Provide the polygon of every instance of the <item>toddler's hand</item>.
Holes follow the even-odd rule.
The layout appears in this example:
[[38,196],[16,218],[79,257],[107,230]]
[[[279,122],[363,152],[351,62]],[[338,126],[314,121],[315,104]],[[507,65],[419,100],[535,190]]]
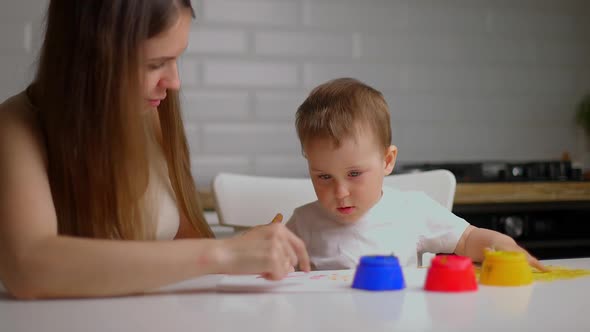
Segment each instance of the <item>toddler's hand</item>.
[[528,251],[521,247],[514,241],[510,241],[510,242],[493,245],[495,247],[486,249],[487,250],[508,251],[517,252],[521,252],[525,254],[527,258],[529,264],[533,267],[542,272],[547,272],[550,270],[544,266],[538,259],[531,255]]

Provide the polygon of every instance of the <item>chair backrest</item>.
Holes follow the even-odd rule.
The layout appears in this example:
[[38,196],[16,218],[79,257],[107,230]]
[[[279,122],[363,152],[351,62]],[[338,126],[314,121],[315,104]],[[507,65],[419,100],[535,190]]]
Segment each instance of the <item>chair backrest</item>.
[[[270,222],[277,213],[282,213],[285,223],[289,218],[296,207],[317,200],[310,178],[287,178],[226,173],[219,173],[213,180],[213,194],[220,225],[245,228],[263,224]],[[423,191],[433,199],[450,210],[452,209],[456,183],[454,175],[446,170],[434,170],[424,172],[389,176],[385,177],[384,184],[401,190],[410,190]]]
[[[403,191],[421,191],[440,204],[450,210],[452,210],[456,186],[456,179],[453,173],[447,170],[440,169],[415,173],[411,173],[387,176],[384,180],[384,185],[390,186]],[[417,262],[418,260],[418,266],[429,267],[432,259],[436,256],[432,253],[418,253]]]
[[435,170],[413,173],[394,175],[385,177],[384,184],[403,191],[411,190],[416,191],[421,191],[425,193],[433,199],[450,210],[452,210],[456,186],[456,178],[450,171],[441,169],[439,170]]
[[317,199],[310,178],[287,178],[247,175],[224,173],[219,173],[213,180],[213,192],[220,225],[244,228],[269,223],[277,213],[283,213],[284,223],[289,219],[293,211],[297,207],[313,201]]

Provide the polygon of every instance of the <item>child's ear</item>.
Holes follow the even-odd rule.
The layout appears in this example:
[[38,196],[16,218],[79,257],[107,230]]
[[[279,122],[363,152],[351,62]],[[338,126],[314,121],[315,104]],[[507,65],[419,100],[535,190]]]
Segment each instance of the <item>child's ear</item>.
[[384,159],[384,170],[385,176],[389,175],[393,170],[396,161],[398,149],[395,145],[391,145],[386,149]]

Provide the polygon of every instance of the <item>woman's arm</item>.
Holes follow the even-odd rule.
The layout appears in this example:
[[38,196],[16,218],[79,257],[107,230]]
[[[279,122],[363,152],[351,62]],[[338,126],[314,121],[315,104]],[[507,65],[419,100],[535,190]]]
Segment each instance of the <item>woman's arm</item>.
[[0,198],[0,278],[10,293],[19,298],[110,296],[137,293],[189,278],[209,273],[259,273],[267,275],[269,279],[281,279],[298,260],[304,270],[309,270],[309,262],[303,243],[282,225],[269,225],[250,232],[245,236],[225,240],[195,239],[163,242],[100,240],[58,236],[57,231],[57,220],[46,170],[47,164],[41,138],[30,121],[18,113],[12,113],[0,109]]
[[17,298],[87,297],[121,295],[138,293],[182,280],[209,273],[219,272],[219,264],[215,264],[215,240],[186,240],[161,242],[119,241],[86,239],[53,235],[33,242],[19,250],[13,248],[1,248],[8,251],[3,253],[0,265],[1,272],[0,276],[5,283],[6,288]]

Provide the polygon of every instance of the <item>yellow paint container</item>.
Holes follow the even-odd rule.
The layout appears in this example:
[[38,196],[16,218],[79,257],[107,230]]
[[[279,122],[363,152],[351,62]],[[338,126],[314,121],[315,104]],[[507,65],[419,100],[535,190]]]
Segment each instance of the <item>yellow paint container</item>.
[[484,260],[481,271],[480,282],[483,285],[498,286],[519,286],[528,285],[533,282],[532,270],[528,263],[525,254],[521,252],[491,251],[486,251]]

